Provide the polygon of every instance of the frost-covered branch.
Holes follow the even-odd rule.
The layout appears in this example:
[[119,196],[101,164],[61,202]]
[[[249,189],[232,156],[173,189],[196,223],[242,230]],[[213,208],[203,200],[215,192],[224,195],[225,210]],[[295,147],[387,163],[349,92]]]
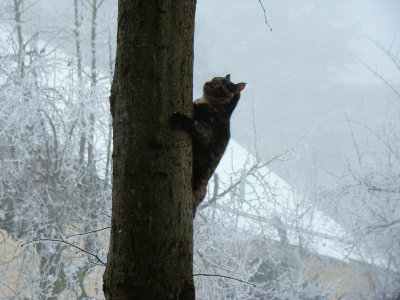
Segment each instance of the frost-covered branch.
[[106,265],[104,261],[99,257],[97,253],[93,253],[68,241],[65,239],[64,239],[60,234],[59,239],[45,238],[41,238],[29,241],[22,244],[21,243],[21,247],[23,247],[27,245],[32,243],[45,242],[49,242],[62,243],[67,245],[78,250],[81,252],[88,254],[90,256],[95,258],[100,264],[104,266]]

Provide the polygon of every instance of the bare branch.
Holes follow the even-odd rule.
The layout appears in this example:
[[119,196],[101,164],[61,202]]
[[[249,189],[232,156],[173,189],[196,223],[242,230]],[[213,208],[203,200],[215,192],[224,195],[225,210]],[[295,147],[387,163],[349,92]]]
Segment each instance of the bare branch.
[[265,22],[268,27],[269,27],[270,31],[272,31],[272,28],[269,23],[267,19],[266,10],[262,2],[262,0],[258,0],[263,11],[264,15]]
[[62,243],[66,244],[71,247],[76,249],[93,257],[102,265],[105,266],[106,264],[98,255],[91,252],[74,244],[67,241],[66,241],[60,234],[59,239],[45,238],[41,238],[32,240],[21,244],[21,247],[23,247],[31,243],[44,242],[48,241],[49,242]]
[[105,216],[109,218],[111,218],[111,215],[107,214],[102,212],[101,214],[100,212],[100,214]]
[[67,235],[65,238],[67,239],[72,237],[85,235],[94,233],[109,229],[111,228],[111,226],[107,226],[107,227],[102,228],[90,231],[77,234]]
[[390,49],[388,49],[378,40],[373,39],[373,38],[368,35],[367,34],[368,39],[378,47],[392,62],[399,71],[400,71],[400,62],[398,58],[394,55],[393,54]]
[[350,120],[347,111],[346,114],[346,121],[348,125],[350,130],[353,143],[355,149],[357,154],[358,160],[360,167],[362,164],[362,159],[360,151],[358,146],[358,142],[355,134]]
[[358,57],[356,55],[352,54],[352,55],[354,58],[356,60],[365,67],[372,73],[387,85],[398,98],[400,98],[400,92],[392,85],[379,73],[375,70],[373,69],[366,63]]

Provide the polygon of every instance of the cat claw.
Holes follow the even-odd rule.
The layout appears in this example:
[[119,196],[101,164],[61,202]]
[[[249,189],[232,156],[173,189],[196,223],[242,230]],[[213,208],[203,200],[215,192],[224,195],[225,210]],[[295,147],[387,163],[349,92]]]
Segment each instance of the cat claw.
[[178,112],[173,112],[173,113],[170,118],[170,121],[173,126],[183,125],[181,124],[188,119],[186,116]]

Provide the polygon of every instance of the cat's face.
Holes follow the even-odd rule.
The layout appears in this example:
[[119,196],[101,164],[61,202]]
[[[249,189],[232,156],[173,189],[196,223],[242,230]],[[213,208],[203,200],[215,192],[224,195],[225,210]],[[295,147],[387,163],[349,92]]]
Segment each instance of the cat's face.
[[205,83],[203,89],[204,96],[209,97],[225,99],[229,100],[233,98],[235,94],[239,94],[241,90],[243,90],[245,86],[245,83],[234,84],[230,80],[230,76],[229,74],[224,77],[214,77],[212,80]]

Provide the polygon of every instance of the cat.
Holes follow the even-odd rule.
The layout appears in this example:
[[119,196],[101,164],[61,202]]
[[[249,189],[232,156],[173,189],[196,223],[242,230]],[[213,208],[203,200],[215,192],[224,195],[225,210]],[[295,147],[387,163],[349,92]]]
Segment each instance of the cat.
[[179,127],[189,133],[192,139],[193,159],[192,184],[193,218],[195,217],[197,207],[205,197],[208,182],[215,170],[228,144],[230,137],[230,118],[239,100],[241,92],[247,84],[243,82],[235,84],[230,81],[230,73],[224,77],[215,77],[210,81],[206,82],[203,87],[203,96],[193,102],[193,119],[177,112],[172,115],[171,122],[174,127]]

